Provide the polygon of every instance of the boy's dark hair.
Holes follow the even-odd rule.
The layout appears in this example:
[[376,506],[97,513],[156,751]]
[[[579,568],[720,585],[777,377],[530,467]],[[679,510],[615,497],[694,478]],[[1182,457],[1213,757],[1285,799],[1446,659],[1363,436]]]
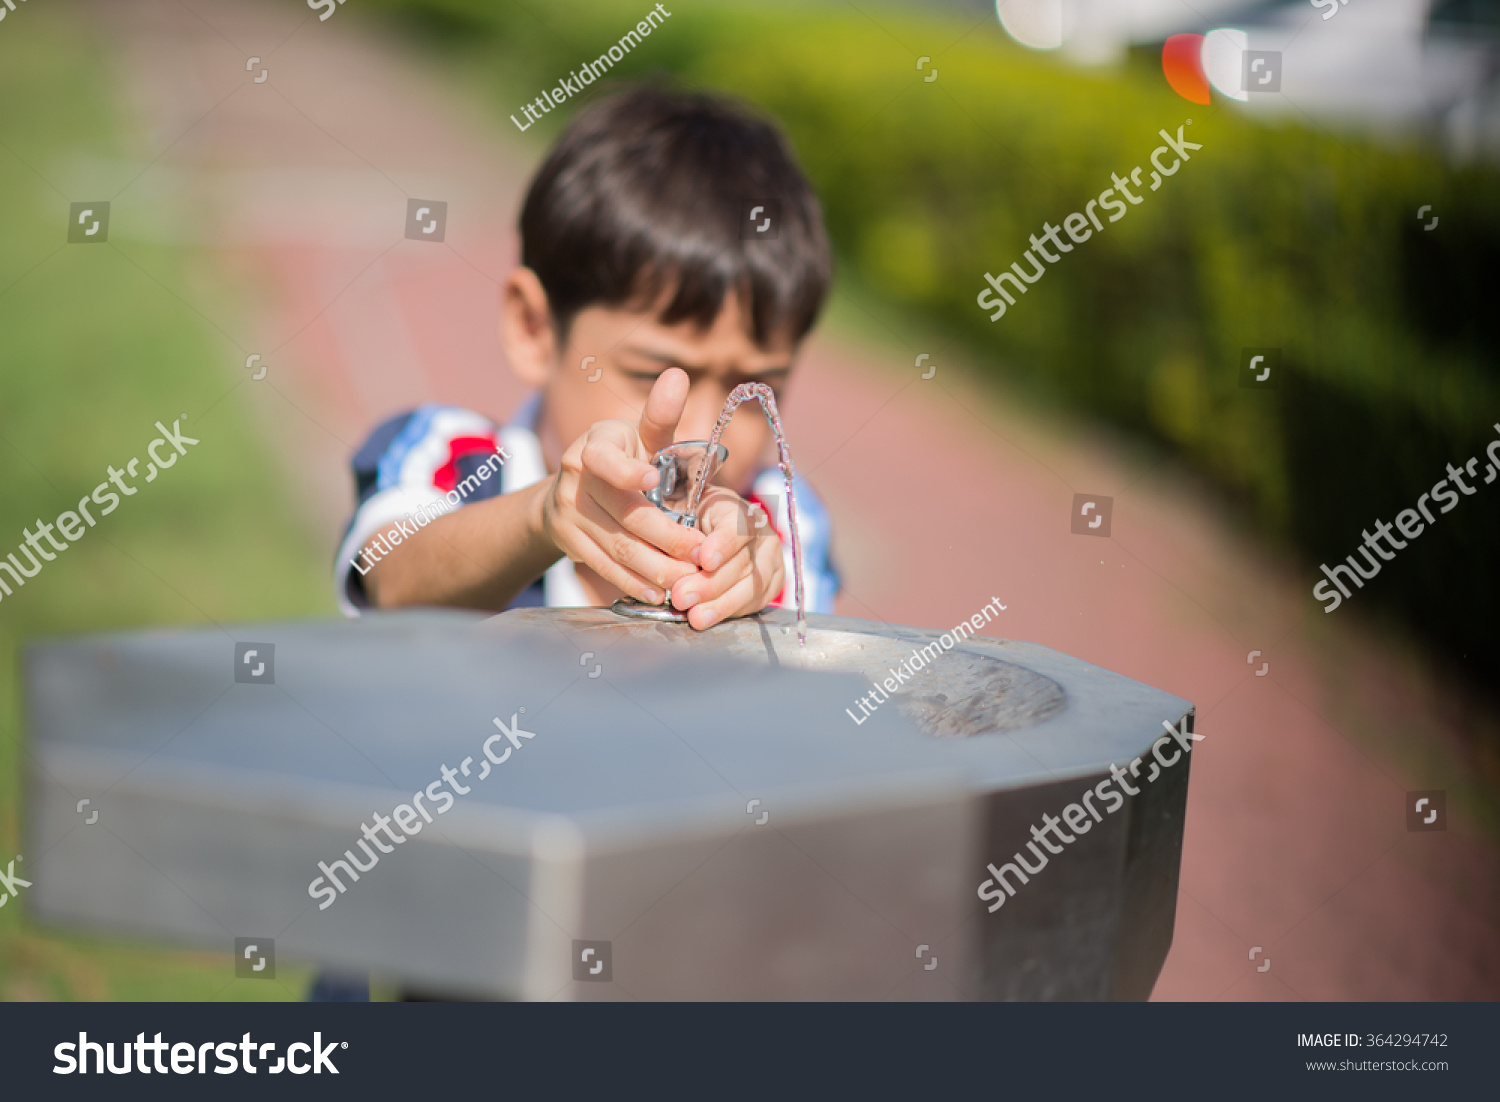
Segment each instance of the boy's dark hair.
[[[649,304],[672,292],[659,320],[668,325],[690,319],[706,329],[717,317],[729,292],[737,293],[747,311],[749,336],[762,347],[771,335],[786,332],[799,341],[815,322],[831,280],[831,258],[818,200],[777,128],[728,100],[712,95],[675,93],[655,85],[634,86],[591,104],[568,126],[534,177],[521,212],[522,264],[535,272],[545,290],[562,340],[577,312],[590,305]],[[747,215],[758,204],[777,224],[760,240]]]

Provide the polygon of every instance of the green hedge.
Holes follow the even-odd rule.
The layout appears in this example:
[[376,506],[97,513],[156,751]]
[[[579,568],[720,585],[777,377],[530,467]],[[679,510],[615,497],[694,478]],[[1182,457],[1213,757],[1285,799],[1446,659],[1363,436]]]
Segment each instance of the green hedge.
[[[1219,484],[1270,537],[1298,549],[1308,566],[1308,611],[1318,563],[1353,554],[1363,529],[1412,505],[1454,464],[1480,454],[1500,421],[1499,326],[1491,289],[1500,249],[1500,178],[1491,167],[1453,168],[1434,150],[1335,136],[1314,125],[1253,123],[1232,107],[1191,105],[1168,90],[1153,51],[1139,51],[1123,71],[1090,72],[1012,45],[994,21],[962,22],[886,8],[684,3],[613,75],[669,70],[686,84],[730,91],[780,118],[822,195],[845,278],[972,343],[997,377],[1153,440]],[[1402,621],[1478,680],[1492,681],[1500,650],[1484,624],[1500,611],[1493,571],[1500,545],[1500,482],[1442,517],[1351,603]],[[650,5],[564,1],[527,9],[480,0],[377,0],[454,48],[492,59],[496,98],[507,112],[616,40]],[[995,323],[976,304],[985,274],[1021,261],[1028,235],[1076,210],[1138,164],[1150,179],[1149,153],[1190,117],[1186,135],[1204,148],[1124,218],[1076,247]],[[1241,349],[1265,346],[1282,349],[1283,385],[1264,393],[1238,386]],[[580,97],[526,136],[555,134]],[[939,78],[924,83],[914,60],[931,54]],[[1441,222],[1426,233],[1415,215],[1426,204]]]

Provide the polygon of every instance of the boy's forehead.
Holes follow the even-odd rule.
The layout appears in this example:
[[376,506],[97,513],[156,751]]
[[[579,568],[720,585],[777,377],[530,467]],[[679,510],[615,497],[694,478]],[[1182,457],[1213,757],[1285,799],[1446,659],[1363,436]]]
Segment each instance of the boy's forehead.
[[729,295],[711,325],[703,328],[690,319],[667,324],[660,319],[665,303],[627,307],[591,307],[582,312],[574,323],[585,321],[585,314],[595,314],[587,328],[611,332],[614,351],[686,367],[711,367],[722,362],[764,369],[788,366],[798,343],[787,333],[772,334],[765,345],[755,344],[737,297]]

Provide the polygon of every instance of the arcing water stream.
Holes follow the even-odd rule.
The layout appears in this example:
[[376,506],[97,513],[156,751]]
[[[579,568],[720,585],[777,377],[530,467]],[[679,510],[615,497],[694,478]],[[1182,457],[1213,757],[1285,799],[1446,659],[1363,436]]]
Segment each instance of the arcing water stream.
[[[806,624],[801,549],[793,484],[795,474],[772,389],[764,383],[745,383],[737,386],[730,393],[709,441],[708,453],[712,455],[716,450],[723,434],[738,407],[751,398],[758,400],[776,441],[779,464],[785,484],[792,549],[795,599],[797,608],[798,644],[806,645]],[[704,476],[709,468],[705,463],[685,511],[695,517],[707,480]]]

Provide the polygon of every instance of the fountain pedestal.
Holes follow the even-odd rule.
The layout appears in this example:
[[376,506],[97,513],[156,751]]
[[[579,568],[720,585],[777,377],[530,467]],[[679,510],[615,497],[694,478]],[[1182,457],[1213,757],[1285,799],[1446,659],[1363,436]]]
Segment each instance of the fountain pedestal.
[[[884,671],[937,633],[815,615],[799,648],[792,613],[775,610],[696,634],[688,626],[623,620],[606,610],[516,610],[487,621],[457,613],[390,614],[344,623],[258,625],[235,630],[235,639],[275,644],[274,682],[235,682],[234,643],[218,630],[157,632],[43,644],[28,651],[25,674],[30,745],[26,902],[42,920],[224,950],[227,977],[235,937],[274,938],[278,957],[375,972],[424,990],[503,998],[749,998],[1146,998],[1170,943],[1188,768],[1186,756],[1058,856],[994,914],[978,899],[977,886],[1030,838],[1029,828],[1150,748],[1189,703],[1041,647],[976,637],[958,644],[858,725],[845,712]],[[308,887],[358,843],[376,813],[419,828],[338,893]],[[423,790],[431,823],[395,812]]]

